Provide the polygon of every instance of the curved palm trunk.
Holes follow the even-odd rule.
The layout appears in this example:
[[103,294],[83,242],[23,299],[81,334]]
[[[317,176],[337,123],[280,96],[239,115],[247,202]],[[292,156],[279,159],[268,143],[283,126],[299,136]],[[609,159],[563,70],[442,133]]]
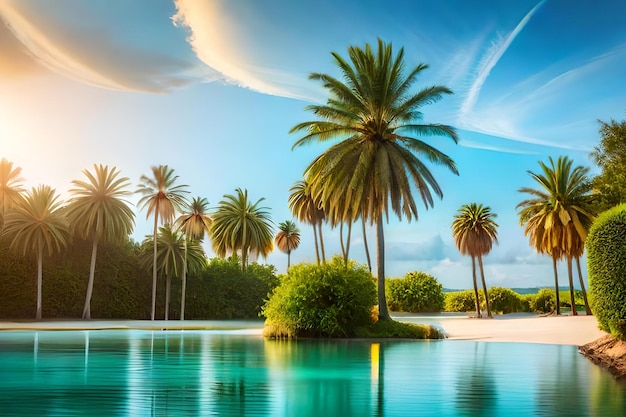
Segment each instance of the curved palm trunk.
[[364,218],[362,216],[361,221],[362,219],[362,225],[363,239],[365,252],[368,266],[370,273],[372,269],[370,255],[368,245],[366,230],[366,223]]
[[379,312],[378,314],[379,320],[391,320],[388,310],[386,299],[385,286],[385,276],[384,261],[385,251],[384,240],[383,219],[379,218],[377,221],[377,272],[378,304]]
[[40,237],[38,244],[37,267],[37,290],[36,313],[36,319],[39,320],[42,318],[42,284],[43,262],[43,243]]
[[572,264],[572,257],[567,256],[567,260],[568,272],[568,276],[570,291],[571,313],[571,315],[577,315],[575,300],[573,281]]
[[313,223],[314,239],[315,248],[317,264],[319,265],[320,263],[320,254],[318,240],[318,235],[316,225],[317,224]]
[[186,293],[187,271],[187,238],[185,238],[184,245],[183,273],[182,281],[181,296],[181,305],[180,320],[185,320],[185,309]]
[[97,254],[98,242],[97,238],[94,238],[92,248],[92,249],[89,278],[88,283],[87,290],[84,307],[82,315],[82,319],[87,320],[91,320],[90,308],[90,304],[92,296],[94,283],[95,271],[96,262]]
[[571,315],[576,317],[578,313],[576,310],[576,298],[574,295],[574,278],[572,272],[572,259],[569,255],[567,258],[567,277],[569,281],[569,292],[570,302],[572,305],[572,311]]
[[557,260],[555,256],[552,256],[553,264],[553,268],[555,283],[556,305],[556,315],[560,315],[560,303],[559,286],[558,279],[557,264]]
[[155,216],[153,234],[153,272],[152,295],[151,320],[155,320],[156,302],[157,275],[157,232],[158,212],[155,212]]
[[488,296],[488,292],[484,275],[484,271],[482,259],[482,255],[478,255],[478,261],[481,275],[482,285],[486,302],[487,313],[489,318],[493,318],[490,308],[490,305]]
[[170,300],[171,280],[171,275],[168,273],[166,276],[166,293],[165,308],[165,312],[164,319],[167,321],[169,318]]
[[475,300],[476,314],[477,318],[482,318],[482,316],[480,306],[480,302],[477,283],[476,272],[476,261],[474,256],[471,256],[472,262],[473,287],[474,288]]
[[344,225],[342,221],[340,224],[339,236],[340,234],[340,244],[342,255],[343,260],[344,258],[344,263],[347,263],[347,259],[346,250],[344,243],[343,234],[343,227]]
[[318,225],[319,236],[321,252],[321,258],[323,263],[325,263],[326,262],[324,244],[323,240],[322,227],[322,222],[319,222]]
[[586,314],[588,315],[592,315],[592,312],[589,305],[586,291],[582,275],[581,267],[580,262],[580,257],[576,257],[576,261],[579,279],[585,306]]
[[352,223],[351,221],[348,225],[348,233],[346,243],[346,250],[344,260],[345,264],[347,265],[349,257],[350,246],[351,242]]

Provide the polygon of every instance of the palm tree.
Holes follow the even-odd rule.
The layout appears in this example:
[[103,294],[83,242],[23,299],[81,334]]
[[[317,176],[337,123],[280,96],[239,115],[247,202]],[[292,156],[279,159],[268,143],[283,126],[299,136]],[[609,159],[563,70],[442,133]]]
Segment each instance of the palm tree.
[[21,168],[17,167],[13,168],[13,163],[8,161],[5,157],[0,162],[0,229],[1,231],[4,219],[4,215],[7,209],[21,201],[23,190],[22,185],[23,180],[20,176]]
[[314,233],[314,242],[315,246],[317,263],[320,264],[320,248],[321,246],[322,261],[325,262],[324,246],[322,232],[322,224],[325,218],[324,212],[320,207],[319,202],[315,201],[311,195],[311,185],[306,181],[298,181],[290,188],[289,203],[289,207],[293,215],[301,222],[312,225]]
[[94,172],[82,171],[89,181],[72,180],[75,187],[69,191],[73,196],[68,205],[66,215],[73,230],[81,239],[92,240],[92,250],[89,277],[82,318],[91,319],[90,305],[93,291],[97,252],[99,242],[114,241],[121,241],[128,238],[134,227],[134,214],[129,203],[122,198],[132,194],[125,189],[130,185],[128,177],[119,177],[120,172],[117,168],[94,164]]
[[178,176],[174,174],[174,170],[165,165],[160,165],[151,167],[153,175],[152,178],[142,175],[140,178],[141,183],[136,192],[143,195],[138,204],[141,209],[147,208],[146,219],[154,214],[153,242],[154,246],[153,251],[153,276],[152,299],[151,320],[155,319],[156,301],[157,269],[157,250],[156,237],[158,232],[157,228],[159,221],[163,224],[171,223],[175,219],[175,214],[185,202],[185,194],[188,193],[186,185],[174,185],[178,178]]
[[6,213],[3,233],[11,237],[12,241],[10,247],[19,250],[25,255],[31,250],[36,253],[38,271],[37,276],[37,296],[36,319],[42,319],[42,278],[44,249],[50,256],[54,251],[58,252],[67,245],[70,237],[68,225],[65,217],[62,212],[61,203],[53,188],[46,185],[40,185],[27,193],[19,205],[14,206]]
[[248,262],[249,254],[253,253],[265,257],[273,250],[273,225],[266,207],[258,207],[264,198],[259,199],[256,203],[252,204],[249,200],[247,191],[236,188],[236,195],[224,195],[224,200],[220,201],[213,215],[213,221],[210,228],[210,234],[212,238],[212,247],[217,256],[224,257],[229,253],[241,253],[242,271],[246,268]]
[[276,244],[280,251],[288,255],[288,260],[287,271],[290,266],[290,256],[292,251],[298,248],[300,241],[300,232],[295,223],[289,220],[278,224],[279,231],[276,235],[275,240]]
[[441,124],[423,124],[421,107],[440,100],[445,95],[453,93],[446,87],[435,85],[411,94],[410,89],[427,65],[421,64],[404,75],[405,64],[403,48],[393,57],[391,45],[379,40],[376,54],[368,44],[364,49],[353,46],[348,48],[350,63],[334,52],[333,56],[343,76],[343,81],[326,74],[312,73],[309,78],[320,81],[330,96],[325,105],[311,105],[306,108],[317,116],[317,120],[303,122],[292,128],[291,132],[306,132],[295,144],[294,148],[316,141],[325,142],[332,139],[340,140],[314,160],[306,169],[305,176],[311,185],[311,196],[322,203],[322,207],[335,206],[340,199],[345,198],[343,212],[361,216],[376,225],[379,319],[390,319],[385,296],[384,230],[383,225],[392,210],[401,220],[404,215],[409,221],[419,216],[412,192],[417,191],[427,209],[433,206],[433,193],[441,198],[443,194],[436,180],[424,162],[423,158],[459,173],[453,160],[416,136],[444,136],[456,142],[458,138],[454,128]]
[[[589,168],[581,166],[573,167],[573,160],[567,157],[559,156],[556,162],[550,157],[549,166],[539,161],[543,174],[538,174],[528,171],[531,176],[541,185],[541,189],[521,188],[520,192],[530,194],[533,198],[525,200],[518,204],[519,213],[521,222],[526,224],[526,234],[530,235],[542,247],[542,251],[553,255],[553,262],[561,257],[565,257],[567,261],[572,315],[577,315],[574,293],[572,262],[574,258],[579,259],[582,255],[588,230],[595,217],[592,207],[592,189],[591,182],[588,176]],[[584,284],[579,276],[584,296],[587,300]],[[558,282],[555,275],[556,291],[558,295]],[[590,314],[588,303],[584,302],[586,310]]]
[[187,274],[188,270],[187,265],[187,247],[190,241],[201,242],[205,235],[209,231],[212,220],[208,214],[208,204],[207,198],[195,197],[188,206],[186,210],[177,220],[178,227],[182,230],[185,236],[185,253],[183,269],[181,296],[181,310],[180,319],[184,321],[185,313],[186,290]]
[[484,274],[482,256],[488,254],[491,250],[494,242],[497,243],[497,230],[498,224],[493,220],[497,215],[491,212],[490,207],[475,203],[469,203],[461,206],[454,218],[452,225],[454,239],[457,247],[461,254],[470,256],[472,260],[472,267],[473,281],[475,296],[477,317],[481,317],[480,303],[477,285],[476,274],[476,260],[478,260],[482,281],[482,285],[486,303],[488,317],[492,317]]
[[[164,319],[168,321],[170,308],[171,292],[171,283],[172,277],[179,277],[187,265],[189,271],[196,272],[207,263],[204,251],[198,240],[192,240],[187,242],[186,236],[179,230],[173,229],[170,224],[166,224],[160,228],[157,237],[157,258],[158,270],[162,276],[165,276],[166,282],[166,294]],[[154,243],[151,235],[144,242],[145,247]]]

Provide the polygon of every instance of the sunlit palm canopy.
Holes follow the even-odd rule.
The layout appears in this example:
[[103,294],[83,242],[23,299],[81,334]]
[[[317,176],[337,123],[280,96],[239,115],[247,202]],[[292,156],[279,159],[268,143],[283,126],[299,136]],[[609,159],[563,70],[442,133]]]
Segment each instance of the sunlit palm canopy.
[[13,237],[11,247],[20,251],[25,255],[30,251],[37,253],[40,248],[49,255],[62,249],[69,240],[69,231],[66,218],[63,214],[62,206],[59,197],[51,187],[46,185],[40,185],[27,192],[20,204],[13,207],[6,213],[3,234]]
[[558,258],[568,254],[573,257],[582,255],[587,232],[595,216],[590,208],[592,204],[592,188],[588,175],[589,169],[582,166],[572,167],[573,161],[567,157],[560,156],[556,162],[549,157],[549,165],[539,162],[543,173],[536,173],[528,171],[534,180],[540,185],[539,189],[524,187],[518,191],[529,194],[534,197],[523,201],[518,204],[520,223],[525,226],[525,232],[529,237],[532,245],[541,253],[547,253]]
[[178,227],[180,228],[189,239],[202,240],[205,234],[209,231],[212,220],[208,214],[209,208],[209,204],[206,198],[194,197],[190,203],[185,205],[184,212],[183,214],[179,216],[176,222]]
[[241,251],[243,265],[246,265],[248,253],[254,253],[266,257],[273,249],[273,226],[268,209],[259,205],[265,199],[261,198],[254,205],[248,200],[248,191],[237,188],[236,195],[224,195],[224,199],[220,201],[213,215],[213,220],[211,227],[212,247],[217,256],[222,257]]
[[153,215],[157,215],[161,223],[170,223],[174,220],[176,211],[180,211],[181,207],[185,204],[185,196],[188,192],[187,185],[175,185],[178,178],[174,171],[166,165],[152,166],[153,178],[143,175],[140,178],[140,184],[136,192],[144,196],[139,200],[138,205],[142,209],[147,207],[146,219]]
[[22,186],[23,180],[20,176],[21,168],[17,167],[14,168],[13,163],[4,158],[0,162],[0,228],[2,227],[4,214],[7,208],[17,203],[21,200],[24,190]]
[[276,244],[280,251],[285,253],[289,253],[298,248],[300,244],[300,232],[295,223],[289,220],[279,223],[279,231],[276,235],[275,240]]
[[320,203],[314,200],[311,194],[311,185],[306,181],[298,181],[289,189],[290,193],[288,201],[288,205],[293,215],[300,221],[304,223],[314,225],[324,220],[324,212],[320,207]]
[[452,226],[455,243],[461,254],[473,256],[484,255],[488,254],[491,250],[494,242],[497,242],[497,229],[498,225],[494,220],[496,214],[491,212],[491,208],[475,203],[471,203],[462,206],[454,217]]
[[442,191],[422,158],[458,173],[455,163],[446,155],[417,137],[426,136],[442,136],[458,141],[456,131],[448,125],[422,123],[423,116],[420,110],[423,106],[434,103],[451,92],[447,87],[435,85],[411,94],[410,89],[427,65],[421,64],[404,76],[404,53],[403,48],[393,57],[391,45],[379,40],[377,54],[368,44],[364,49],[352,46],[348,49],[350,63],[336,53],[332,53],[342,74],[342,81],[326,74],[313,73],[310,78],[321,82],[330,95],[326,105],[312,105],[307,107],[320,119],[301,123],[292,128],[291,132],[307,132],[293,146],[297,147],[315,141],[341,140],[313,161],[306,170],[305,176],[311,185],[313,198],[322,201],[324,206],[337,206],[340,199],[345,198],[343,206],[345,217],[359,213],[372,222],[376,221],[384,214],[388,217],[390,207],[399,218],[406,217],[409,221],[418,214],[413,195],[414,188],[428,208],[433,205],[433,194],[442,197]]
[[71,182],[76,187],[69,190],[73,196],[68,205],[67,214],[70,223],[78,235],[83,239],[91,239],[95,238],[110,241],[120,240],[127,237],[132,232],[134,225],[134,213],[125,197],[132,194],[126,189],[130,185],[128,177],[119,177],[120,173],[114,166],[111,170],[108,166],[94,165],[94,172],[83,171],[88,181],[75,180]]

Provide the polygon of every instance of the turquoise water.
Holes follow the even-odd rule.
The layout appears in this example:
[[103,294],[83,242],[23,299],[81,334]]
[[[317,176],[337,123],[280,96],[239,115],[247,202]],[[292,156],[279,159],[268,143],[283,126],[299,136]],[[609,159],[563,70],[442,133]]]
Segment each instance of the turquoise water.
[[105,331],[6,331],[0,333],[0,416],[322,416],[614,416],[626,416],[626,386],[616,383],[610,375],[581,356],[574,346],[453,341],[416,342],[320,341],[275,342],[241,331]]

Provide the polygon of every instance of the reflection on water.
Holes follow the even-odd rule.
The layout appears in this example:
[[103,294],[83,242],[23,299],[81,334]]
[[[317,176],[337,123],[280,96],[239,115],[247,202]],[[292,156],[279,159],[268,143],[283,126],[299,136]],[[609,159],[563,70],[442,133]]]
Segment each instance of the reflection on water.
[[616,383],[611,376],[582,357],[573,346],[452,341],[419,342],[311,341],[287,342],[264,340],[256,335],[206,331],[88,331],[28,332],[0,332],[0,416],[209,416],[431,416],[611,416],[626,415],[626,386]]

